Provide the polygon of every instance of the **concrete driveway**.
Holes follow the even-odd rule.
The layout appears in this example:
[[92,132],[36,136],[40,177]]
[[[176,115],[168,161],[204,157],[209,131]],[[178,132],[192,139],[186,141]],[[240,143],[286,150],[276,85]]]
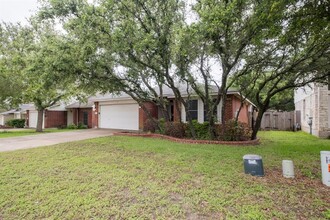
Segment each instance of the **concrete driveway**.
[[85,130],[80,130],[64,132],[60,132],[40,134],[25,136],[5,138],[0,138],[0,152],[8,151],[12,151],[22,149],[26,149],[52,145],[69,142],[82,140],[99,137],[110,136],[113,134],[114,130],[98,129],[87,129]]

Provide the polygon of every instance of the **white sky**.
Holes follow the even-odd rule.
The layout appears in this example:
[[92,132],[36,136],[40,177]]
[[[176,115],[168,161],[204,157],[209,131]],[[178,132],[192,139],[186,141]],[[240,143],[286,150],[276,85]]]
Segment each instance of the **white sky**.
[[0,0],[0,22],[12,22],[16,23],[17,22],[21,22],[22,24],[26,24],[27,22],[27,18],[34,14],[36,11],[38,7],[38,0]]

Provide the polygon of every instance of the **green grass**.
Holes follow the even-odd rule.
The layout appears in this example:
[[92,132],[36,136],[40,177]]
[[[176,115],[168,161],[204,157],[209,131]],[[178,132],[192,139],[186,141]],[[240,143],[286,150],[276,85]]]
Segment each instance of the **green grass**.
[[[36,133],[35,129],[29,129],[15,130],[11,131],[10,129],[6,129],[5,131],[1,131],[0,129],[0,138],[16,137],[21,136],[32,135],[41,134],[37,132]],[[70,129],[64,129],[51,128],[47,129],[44,129],[42,133],[49,133],[58,132],[73,131]]]
[[[260,132],[261,145],[247,147],[207,145],[180,144],[164,140],[132,137],[106,137],[48,147],[2,153],[0,155],[0,219],[326,219],[330,217],[329,203],[330,189],[321,184],[319,150],[330,150],[330,140],[321,140],[304,133],[276,132]],[[254,177],[243,173],[243,155],[252,153],[262,155],[265,169],[265,177]],[[281,178],[281,163],[282,159],[292,159],[295,165],[296,177],[294,180]]]

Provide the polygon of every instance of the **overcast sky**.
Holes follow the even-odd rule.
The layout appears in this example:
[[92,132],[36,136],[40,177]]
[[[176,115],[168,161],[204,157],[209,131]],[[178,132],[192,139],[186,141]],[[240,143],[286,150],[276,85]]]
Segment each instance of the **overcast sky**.
[[9,22],[20,22],[24,24],[28,23],[26,19],[36,12],[36,11],[38,7],[38,0],[0,0],[0,21]]

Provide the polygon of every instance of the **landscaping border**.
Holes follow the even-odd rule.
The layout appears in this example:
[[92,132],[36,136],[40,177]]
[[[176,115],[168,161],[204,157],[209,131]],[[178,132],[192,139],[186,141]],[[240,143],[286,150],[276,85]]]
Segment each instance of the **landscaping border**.
[[182,139],[169,136],[166,135],[149,133],[147,134],[136,133],[120,132],[116,132],[112,134],[115,136],[123,136],[142,137],[150,137],[155,138],[166,139],[175,142],[181,143],[200,144],[212,144],[231,145],[243,145],[241,146],[250,145],[258,145],[260,139],[244,141],[224,141],[204,140],[200,140],[186,139]]

